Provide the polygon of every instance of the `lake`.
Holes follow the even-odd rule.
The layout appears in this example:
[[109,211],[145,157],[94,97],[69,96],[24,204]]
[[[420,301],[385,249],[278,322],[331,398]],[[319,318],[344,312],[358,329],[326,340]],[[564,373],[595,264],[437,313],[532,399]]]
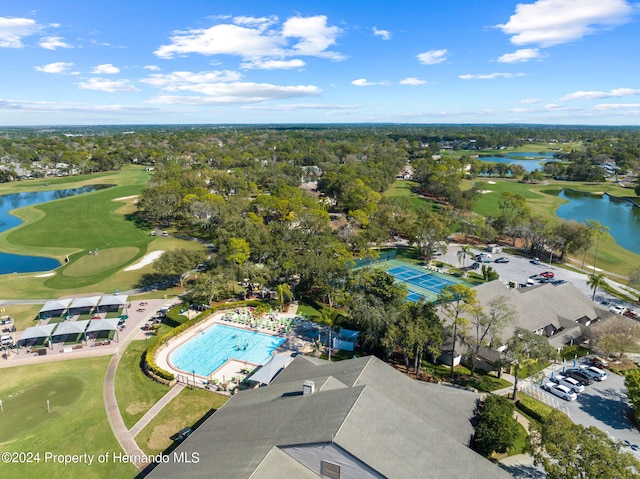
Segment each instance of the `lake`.
[[536,169],[542,170],[543,164],[549,161],[555,161],[551,152],[544,153],[524,152],[513,152],[500,156],[485,156],[477,158],[483,162],[494,163],[517,164],[522,166],[528,173]]
[[[10,214],[10,211],[20,208],[90,192],[110,187],[112,185],[90,185],[79,188],[30,192],[24,192],[4,195],[0,196],[0,232],[4,232],[21,224],[22,220],[15,216]],[[38,256],[29,256],[0,253],[0,274],[15,273],[23,273],[43,271],[48,271],[59,267],[61,263],[56,259]]]
[[640,254],[640,208],[625,200],[619,200],[606,195],[595,195],[564,189],[558,196],[569,201],[561,206],[555,211],[558,217],[568,220],[574,220],[582,222],[589,219],[593,219],[610,228],[610,234],[620,246],[635,253]]

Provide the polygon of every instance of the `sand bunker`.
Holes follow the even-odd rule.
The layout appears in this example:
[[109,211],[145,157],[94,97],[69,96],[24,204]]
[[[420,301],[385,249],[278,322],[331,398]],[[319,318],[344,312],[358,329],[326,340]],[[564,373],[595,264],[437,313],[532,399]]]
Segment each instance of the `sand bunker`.
[[137,270],[142,268],[152,263],[162,255],[165,251],[159,250],[158,251],[154,251],[144,256],[141,260],[134,264],[127,267],[124,271],[128,271]]
[[112,201],[126,201],[130,199],[136,198],[140,195],[133,195],[129,196],[123,197],[113,199]]
[[54,276],[55,274],[55,272],[49,272],[47,273],[39,274],[34,276],[38,278]]

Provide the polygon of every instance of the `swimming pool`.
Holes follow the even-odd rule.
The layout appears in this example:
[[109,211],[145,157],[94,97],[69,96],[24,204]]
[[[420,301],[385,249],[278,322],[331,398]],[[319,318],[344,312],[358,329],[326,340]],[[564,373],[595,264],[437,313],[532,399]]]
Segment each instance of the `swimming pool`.
[[217,324],[208,328],[173,351],[170,358],[172,364],[177,368],[189,373],[193,372],[201,376],[207,377],[225,363],[228,359],[233,359],[259,365],[269,360],[272,354],[286,339],[281,337],[245,330],[224,325]]

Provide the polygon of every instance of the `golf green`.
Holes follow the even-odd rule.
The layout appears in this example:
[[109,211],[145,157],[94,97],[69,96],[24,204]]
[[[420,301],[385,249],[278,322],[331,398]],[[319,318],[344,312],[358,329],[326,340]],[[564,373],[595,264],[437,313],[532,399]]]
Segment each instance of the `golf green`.
[[0,432],[0,443],[10,440],[19,435],[25,434],[49,421],[57,418],[67,412],[80,397],[83,389],[83,382],[73,376],[60,376],[45,380],[36,384],[28,384],[21,388],[6,394],[2,401],[2,416]]

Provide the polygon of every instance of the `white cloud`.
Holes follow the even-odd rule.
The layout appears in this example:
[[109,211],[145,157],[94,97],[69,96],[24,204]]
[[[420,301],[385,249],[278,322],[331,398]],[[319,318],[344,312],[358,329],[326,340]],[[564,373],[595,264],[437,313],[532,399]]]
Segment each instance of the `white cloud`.
[[96,74],[116,74],[120,72],[119,68],[111,64],[102,64],[95,67],[94,67],[91,73]]
[[336,43],[336,38],[341,32],[340,28],[327,25],[327,17],[323,15],[308,17],[292,17],[283,22],[280,30],[271,27],[277,22],[277,17],[256,18],[252,17],[234,17],[235,24],[223,23],[204,29],[195,29],[174,32],[169,44],[161,46],[153,53],[159,57],[168,59],[193,53],[205,55],[218,55],[223,54],[239,56],[250,61],[256,61],[269,59],[280,60],[289,56],[298,56],[303,55],[329,58],[335,60],[340,60],[344,58],[342,54],[326,50]]
[[47,36],[49,37],[44,37],[40,40],[39,44],[42,48],[50,50],[54,50],[58,48],[73,48],[73,46],[68,44],[64,41],[63,37],[55,36]]
[[264,69],[268,70],[279,69],[287,69],[300,68],[305,66],[307,64],[302,60],[298,59],[284,60],[265,60],[259,59],[252,61],[242,63],[241,67],[244,69]]
[[35,66],[34,69],[41,72],[53,74],[65,73],[68,70],[73,66],[73,63],[61,62],[56,62],[48,64],[41,66]]
[[402,85],[409,85],[414,86],[427,84],[428,83],[426,80],[422,80],[415,77],[409,77],[404,79],[399,82]]
[[561,44],[577,40],[601,30],[614,27],[627,22],[634,11],[634,6],[626,0],[539,0],[533,3],[516,5],[516,10],[507,23],[495,26],[511,37],[510,42],[517,45],[535,44],[545,47]]
[[327,17],[323,15],[318,15],[311,17],[293,17],[286,20],[283,25],[282,34],[283,38],[299,38],[300,40],[297,44],[293,45],[292,50],[296,55],[304,55],[325,57],[335,60],[341,60],[344,58],[342,54],[335,52],[326,51],[326,49],[335,44],[337,36],[341,33],[341,29],[337,27],[327,25]]
[[209,83],[234,82],[241,79],[241,74],[234,71],[225,70],[223,71],[213,71],[196,73],[185,71],[178,71],[166,74],[151,74],[146,78],[139,81],[153,86],[161,87],[164,91],[175,91],[187,89],[189,85]]
[[640,95],[640,89],[622,88],[614,89],[608,92],[600,91],[578,91],[567,95],[559,100],[563,101],[582,99],[587,99],[589,100],[631,96]]
[[142,68],[152,71],[160,71],[161,69],[161,68],[155,65],[147,65]]
[[520,77],[526,75],[523,73],[508,73],[494,72],[496,73],[484,74],[467,74],[459,75],[459,78],[465,80],[471,80],[475,79],[488,80],[499,78],[507,78]]
[[197,96],[162,95],[150,100],[151,103],[168,104],[230,104],[263,102],[270,100],[319,95],[321,91],[318,87],[311,85],[283,86],[262,83],[246,82],[232,82],[230,83],[201,83],[190,85],[185,85],[177,89],[182,91],[186,90],[202,94]]
[[496,61],[502,63],[521,63],[529,61],[538,58],[542,58],[543,56],[537,48],[535,49],[520,49],[512,53],[505,54],[499,57]]
[[0,99],[0,110],[10,110],[15,111],[17,110],[39,112],[57,112],[104,113],[125,112],[134,113],[151,113],[157,111],[157,108],[125,105],[91,105],[67,102],[60,102],[13,100],[8,100]]
[[371,82],[364,78],[360,78],[355,80],[351,82],[353,84],[352,85],[361,87],[379,85],[383,84],[383,82]]
[[390,40],[391,38],[391,34],[388,30],[380,29],[376,28],[378,27],[373,27],[372,32],[373,30],[373,34],[380,37],[384,40]]
[[423,64],[432,65],[440,63],[446,61],[447,49],[442,49],[438,50],[432,50],[421,53],[417,55],[419,62]]
[[111,80],[100,78],[91,78],[87,81],[78,83],[79,87],[83,89],[102,91],[111,93],[118,92],[128,92],[141,91],[127,80]]
[[290,104],[268,105],[257,105],[243,106],[240,108],[248,110],[271,111],[285,111],[308,110],[348,110],[361,108],[361,105],[342,105],[320,104],[302,103],[304,104]]
[[595,106],[592,110],[601,111],[624,110],[629,110],[636,111],[640,112],[640,103],[633,104],[600,104]]
[[523,104],[533,104],[540,103],[541,100],[537,98],[528,98],[526,99],[525,99],[518,101],[518,103]]
[[21,48],[24,46],[22,42],[23,38],[34,34],[41,30],[42,26],[38,24],[34,20],[26,18],[0,17],[0,48]]

